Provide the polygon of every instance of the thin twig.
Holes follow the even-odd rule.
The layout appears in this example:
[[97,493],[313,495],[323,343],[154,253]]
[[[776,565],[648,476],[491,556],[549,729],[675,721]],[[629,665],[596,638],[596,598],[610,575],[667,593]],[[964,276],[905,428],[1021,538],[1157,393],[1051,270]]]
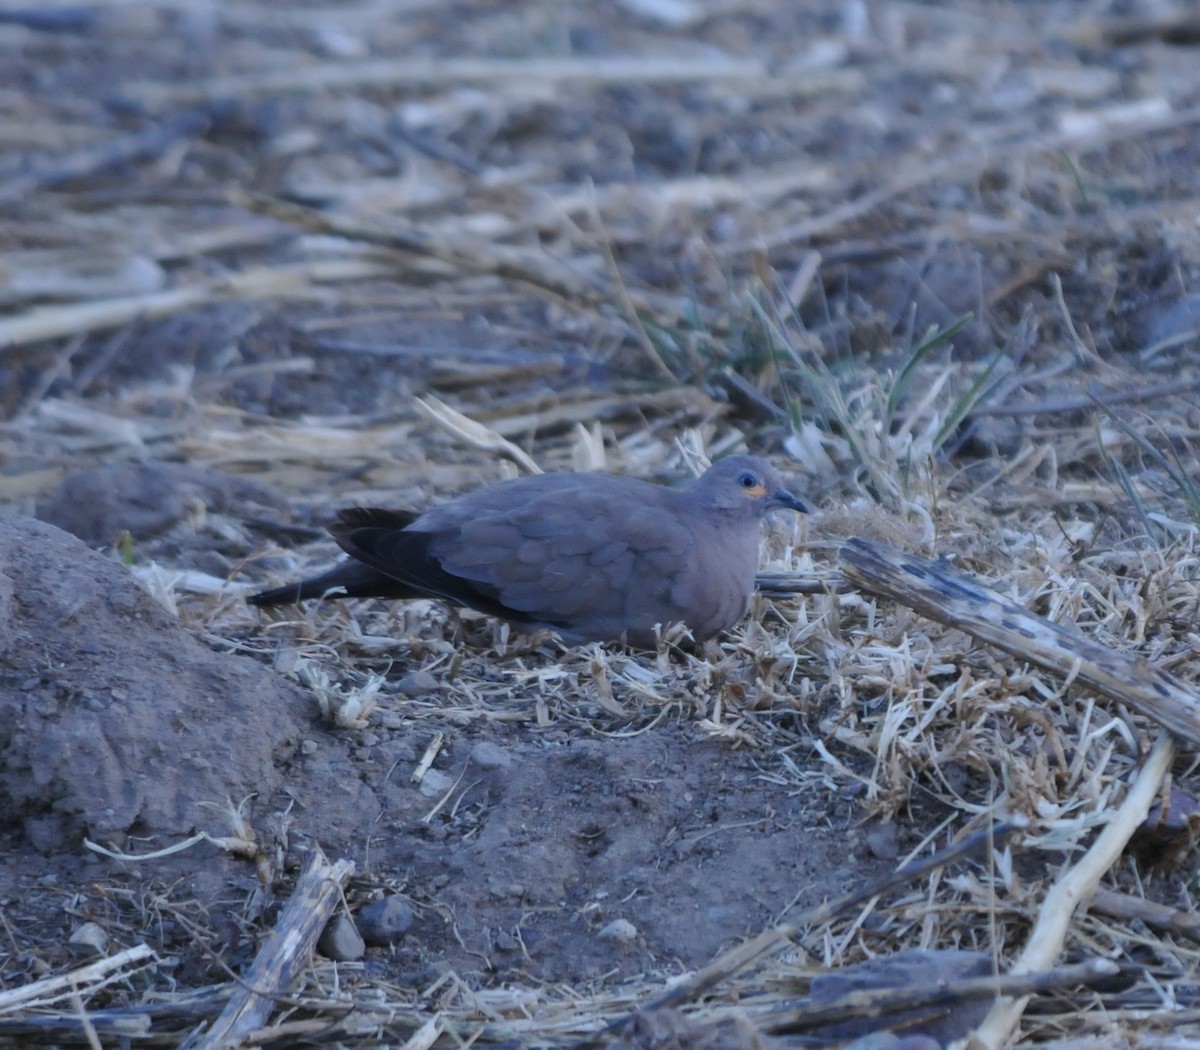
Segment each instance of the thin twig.
[[112,980],[114,975],[127,976],[129,971],[117,974],[128,967],[143,968],[156,960],[155,952],[147,944],[139,944],[111,956],[59,975],[48,976],[21,987],[0,991],[0,1015],[37,1005],[41,1006],[72,994],[73,990],[84,989],[89,985],[102,986]]
[[160,292],[34,308],[0,319],[0,357],[12,346],[118,327],[138,319],[168,316],[215,301],[244,298],[285,298],[302,295],[318,282],[359,280],[388,274],[392,269],[376,260],[352,259],[333,259],[295,265],[253,267],[241,272],[203,280],[187,286]]
[[761,1028],[773,1033],[801,1032],[832,1023],[867,1018],[879,1018],[882,1027],[886,1025],[887,1015],[920,1009],[947,1008],[958,1004],[985,999],[1043,994],[1052,991],[1090,985],[1109,980],[1120,973],[1120,967],[1109,959],[1098,958],[1036,972],[965,978],[940,982],[930,987],[911,985],[870,989],[852,992],[831,1001],[794,1006],[756,1018]]

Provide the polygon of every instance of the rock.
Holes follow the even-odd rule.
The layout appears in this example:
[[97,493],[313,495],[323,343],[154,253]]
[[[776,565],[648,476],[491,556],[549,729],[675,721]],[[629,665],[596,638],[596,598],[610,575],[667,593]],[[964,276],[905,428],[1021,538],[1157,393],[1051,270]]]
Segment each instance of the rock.
[[898,829],[895,823],[890,821],[868,823],[863,832],[866,846],[872,856],[879,860],[892,861],[896,860],[900,853]]
[[494,946],[498,952],[512,953],[520,951],[522,946],[521,942],[515,935],[504,929],[497,931],[494,940]]
[[415,913],[407,901],[400,896],[390,895],[372,903],[361,909],[358,914],[359,927],[366,943],[376,947],[389,945],[400,939],[411,927],[415,918]]
[[105,930],[95,922],[85,922],[74,931],[70,937],[68,943],[73,954],[83,958],[102,957],[106,955],[108,944],[108,936]]
[[365,955],[365,943],[352,919],[344,913],[338,913],[326,926],[319,938],[317,946],[319,951],[328,958],[337,961],[356,961]]
[[45,854],[52,853],[70,838],[69,832],[70,822],[66,816],[60,813],[49,813],[42,815],[29,815],[25,821],[24,829],[27,840],[34,849]]
[[430,769],[425,772],[418,787],[419,792],[423,797],[431,798],[441,797],[454,786],[456,778],[439,770]]
[[597,934],[598,939],[624,944],[634,943],[638,937],[638,931],[634,924],[625,919],[615,919],[606,924]]
[[403,676],[395,683],[395,690],[402,695],[409,697],[425,696],[438,692],[440,687],[438,679],[428,671],[418,670]]
[[888,1030],[879,1030],[862,1037],[845,1046],[842,1050],[899,1050],[900,1044],[900,1037]]
[[470,752],[470,760],[479,768],[485,770],[503,769],[508,768],[512,765],[512,757],[505,749],[496,744],[489,741],[482,741],[473,746]]
[[101,841],[136,829],[139,836],[180,835],[215,826],[212,806],[254,795],[265,798],[281,783],[277,764],[294,752],[313,702],[306,694],[253,662],[217,653],[201,644],[139,586],[124,566],[91,550],[74,537],[36,519],[0,516],[0,682],[12,684],[0,689],[0,827],[16,826],[40,852],[75,849],[85,836]]

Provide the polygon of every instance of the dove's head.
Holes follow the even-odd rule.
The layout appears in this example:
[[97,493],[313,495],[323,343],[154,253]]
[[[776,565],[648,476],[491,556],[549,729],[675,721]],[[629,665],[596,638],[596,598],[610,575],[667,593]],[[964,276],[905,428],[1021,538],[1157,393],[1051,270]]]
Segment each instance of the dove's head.
[[754,456],[736,455],[717,461],[691,486],[690,493],[701,504],[716,511],[756,520],[774,509],[788,509],[803,513],[809,512],[810,507],[786,488],[778,471],[764,460]]

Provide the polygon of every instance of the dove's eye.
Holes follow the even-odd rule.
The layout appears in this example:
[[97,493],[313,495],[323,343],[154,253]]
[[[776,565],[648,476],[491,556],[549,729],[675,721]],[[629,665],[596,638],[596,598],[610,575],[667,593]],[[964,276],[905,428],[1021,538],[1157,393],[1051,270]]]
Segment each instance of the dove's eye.
[[749,472],[743,472],[737,479],[739,485],[746,489],[751,489],[759,486],[760,482],[755,475]]

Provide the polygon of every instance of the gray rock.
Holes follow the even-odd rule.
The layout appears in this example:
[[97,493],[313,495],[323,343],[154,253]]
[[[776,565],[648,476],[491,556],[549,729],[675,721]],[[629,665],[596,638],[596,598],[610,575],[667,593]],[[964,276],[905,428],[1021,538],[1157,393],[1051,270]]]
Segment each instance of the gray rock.
[[865,843],[872,856],[880,860],[893,861],[899,857],[899,838],[897,826],[890,821],[868,823],[863,832]]
[[456,777],[436,769],[430,769],[425,772],[418,787],[419,793],[426,798],[437,798],[442,796],[452,789],[456,781]]
[[470,752],[470,760],[479,768],[485,770],[503,769],[508,768],[512,765],[512,757],[505,749],[489,741],[482,741],[473,746]]
[[73,954],[82,958],[101,957],[106,956],[108,945],[108,936],[105,930],[94,922],[85,922],[74,931],[70,937],[68,943]]
[[440,683],[434,675],[427,671],[419,670],[405,675],[396,682],[395,689],[402,695],[410,697],[430,695],[439,691]]
[[494,946],[498,951],[508,953],[513,953],[521,950],[521,943],[519,939],[508,931],[502,929],[497,932],[494,939]]
[[363,937],[367,944],[375,946],[384,946],[389,945],[400,939],[411,927],[416,916],[412,908],[404,898],[396,895],[391,895],[374,902],[361,909],[358,914],[358,922]]
[[611,921],[598,931],[596,936],[601,940],[606,940],[622,944],[628,944],[636,942],[638,935],[637,926],[625,919],[619,918]]
[[335,961],[356,961],[365,955],[365,943],[352,919],[344,913],[338,913],[326,926],[318,940],[318,950],[327,957]]

